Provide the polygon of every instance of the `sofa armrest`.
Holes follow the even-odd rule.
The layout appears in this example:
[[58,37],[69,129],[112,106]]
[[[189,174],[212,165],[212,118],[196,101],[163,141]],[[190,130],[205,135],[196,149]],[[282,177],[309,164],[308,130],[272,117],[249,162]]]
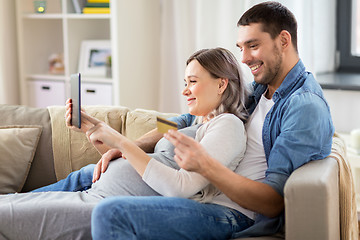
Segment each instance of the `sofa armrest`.
[[285,227],[286,239],[299,240],[308,239],[306,240],[329,239],[340,239],[339,205],[338,165],[336,160],[330,157],[324,159],[310,162],[299,168],[291,174],[284,188],[285,202],[285,216],[286,222]]

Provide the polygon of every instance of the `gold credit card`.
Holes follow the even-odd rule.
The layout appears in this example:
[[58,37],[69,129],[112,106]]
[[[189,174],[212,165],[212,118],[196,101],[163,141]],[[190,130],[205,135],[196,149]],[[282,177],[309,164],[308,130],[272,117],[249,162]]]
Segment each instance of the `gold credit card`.
[[160,117],[157,117],[157,130],[161,133],[166,133],[171,129],[177,130],[177,123]]

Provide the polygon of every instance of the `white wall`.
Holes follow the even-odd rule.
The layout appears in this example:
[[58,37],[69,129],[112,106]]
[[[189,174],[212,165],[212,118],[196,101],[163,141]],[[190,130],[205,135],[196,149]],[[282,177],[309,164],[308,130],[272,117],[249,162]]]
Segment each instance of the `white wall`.
[[160,66],[159,68],[160,58],[160,25],[161,9],[160,0],[127,0],[117,2],[117,8],[118,12],[117,19],[117,25],[119,33],[118,43],[120,47],[118,66],[115,66],[120,75],[120,82],[118,85],[120,94],[119,101],[122,105],[133,109],[137,108],[154,109],[156,110],[158,106],[159,84]]
[[16,27],[15,8],[15,0],[1,0],[0,13],[0,80],[0,104],[17,104],[20,102],[19,93],[17,53]]
[[333,90],[324,90],[324,94],[329,104],[333,120],[335,126],[335,130],[338,132],[348,133],[353,129],[360,128],[360,91],[355,91]]

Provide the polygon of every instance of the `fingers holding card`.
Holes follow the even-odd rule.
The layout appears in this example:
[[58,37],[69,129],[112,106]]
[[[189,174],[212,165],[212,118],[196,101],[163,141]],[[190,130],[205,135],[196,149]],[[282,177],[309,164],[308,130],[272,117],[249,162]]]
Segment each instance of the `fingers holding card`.
[[178,129],[177,124],[176,122],[170,121],[166,119],[159,117],[157,117],[157,130],[161,133],[166,133],[171,129],[177,130]]

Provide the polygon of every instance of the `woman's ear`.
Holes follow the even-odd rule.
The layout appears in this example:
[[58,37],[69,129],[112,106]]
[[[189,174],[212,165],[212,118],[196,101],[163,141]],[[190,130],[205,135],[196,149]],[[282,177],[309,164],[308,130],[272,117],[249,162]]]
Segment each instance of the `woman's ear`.
[[228,79],[226,78],[220,78],[219,85],[219,89],[218,93],[221,94],[226,90],[228,83]]

